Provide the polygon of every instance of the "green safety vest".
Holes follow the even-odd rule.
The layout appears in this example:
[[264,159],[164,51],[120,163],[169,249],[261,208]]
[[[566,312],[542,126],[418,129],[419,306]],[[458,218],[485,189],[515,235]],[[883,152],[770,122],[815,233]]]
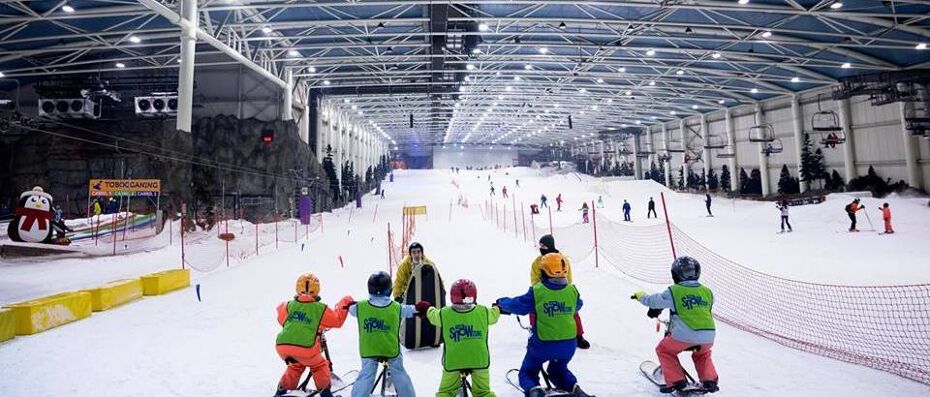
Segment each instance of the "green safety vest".
[[388,306],[382,307],[375,306],[365,300],[357,303],[357,315],[359,334],[359,350],[362,358],[396,358],[400,353],[400,340],[399,335],[402,311],[399,303],[392,301]]
[[455,371],[481,369],[487,369],[490,365],[490,358],[488,344],[489,318],[488,307],[477,305],[468,311],[464,312],[457,311],[448,306],[440,310],[440,328],[443,333],[443,367],[445,371]]
[[561,341],[575,339],[577,334],[574,316],[577,310],[577,305],[579,294],[575,286],[571,284],[559,290],[550,289],[540,282],[532,287],[534,296],[536,317],[536,330],[538,338],[542,341]]
[[695,331],[704,330],[715,330],[715,322],[712,314],[713,298],[713,294],[711,290],[703,285],[693,286],[694,287],[675,284],[668,287],[674,303],[675,314],[690,328]]
[[326,309],[326,305],[321,302],[302,302],[294,300],[287,303],[287,311],[288,315],[284,323],[283,329],[278,334],[276,340],[276,345],[294,345],[308,348],[314,346],[322,317]]

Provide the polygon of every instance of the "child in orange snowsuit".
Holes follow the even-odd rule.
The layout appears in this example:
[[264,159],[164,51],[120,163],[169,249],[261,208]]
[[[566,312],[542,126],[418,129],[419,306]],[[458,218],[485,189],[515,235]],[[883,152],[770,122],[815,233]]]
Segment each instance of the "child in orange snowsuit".
[[276,352],[287,363],[287,367],[279,382],[277,395],[282,395],[291,390],[295,390],[305,369],[309,368],[320,396],[330,397],[331,375],[329,363],[321,353],[320,340],[320,332],[327,329],[340,328],[347,318],[348,308],[353,302],[352,296],[346,296],[341,299],[333,310],[321,302],[319,296],[319,280],[313,275],[308,273],[300,276],[297,281],[297,293],[293,300],[280,303],[277,307],[277,321],[283,326],[276,339]]
[[884,220],[884,224],[885,232],[883,233],[889,234],[894,233],[891,223],[891,219],[892,217],[890,208],[889,203],[886,202],[881,209],[882,215],[882,219]]

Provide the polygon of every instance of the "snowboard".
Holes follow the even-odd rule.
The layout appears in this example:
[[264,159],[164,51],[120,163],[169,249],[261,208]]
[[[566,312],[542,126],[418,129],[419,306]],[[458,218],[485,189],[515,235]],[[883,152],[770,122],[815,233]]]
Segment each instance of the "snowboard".
[[[435,266],[427,264],[420,264],[413,269],[403,297],[404,304],[413,305],[420,301],[427,301],[437,308],[445,307],[446,292],[439,274]],[[442,332],[434,326],[423,316],[416,316],[412,318],[404,319],[400,330],[400,339],[404,347],[408,349],[418,349],[441,346],[442,341]]]
[[[519,369],[510,369],[506,374],[506,382],[522,394],[525,395],[525,391],[520,387],[518,377],[519,373]],[[571,392],[557,389],[549,386],[547,380],[544,390],[546,397],[569,397],[573,395]]]
[[[642,375],[653,384],[659,388],[666,387],[661,366],[650,360],[646,360],[640,364],[640,370]],[[702,395],[708,393],[702,386],[701,384],[695,382],[686,372],[686,377],[690,384],[683,390],[670,393],[670,394],[680,396],[687,396]]]

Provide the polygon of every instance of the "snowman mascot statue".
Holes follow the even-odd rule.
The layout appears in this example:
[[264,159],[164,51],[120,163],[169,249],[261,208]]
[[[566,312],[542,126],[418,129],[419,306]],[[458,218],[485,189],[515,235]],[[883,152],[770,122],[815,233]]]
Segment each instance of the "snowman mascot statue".
[[44,191],[41,187],[37,186],[30,191],[23,192],[20,197],[19,205],[15,210],[15,216],[8,226],[8,235],[12,241],[32,243],[51,243],[53,233],[52,220],[53,216],[52,207],[52,196]]

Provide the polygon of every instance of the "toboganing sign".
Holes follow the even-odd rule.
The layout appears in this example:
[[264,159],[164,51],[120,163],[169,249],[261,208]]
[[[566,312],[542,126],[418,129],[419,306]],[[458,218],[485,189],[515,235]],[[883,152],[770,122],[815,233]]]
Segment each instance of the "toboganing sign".
[[93,179],[89,181],[89,196],[119,196],[154,197],[160,194],[160,179]]

